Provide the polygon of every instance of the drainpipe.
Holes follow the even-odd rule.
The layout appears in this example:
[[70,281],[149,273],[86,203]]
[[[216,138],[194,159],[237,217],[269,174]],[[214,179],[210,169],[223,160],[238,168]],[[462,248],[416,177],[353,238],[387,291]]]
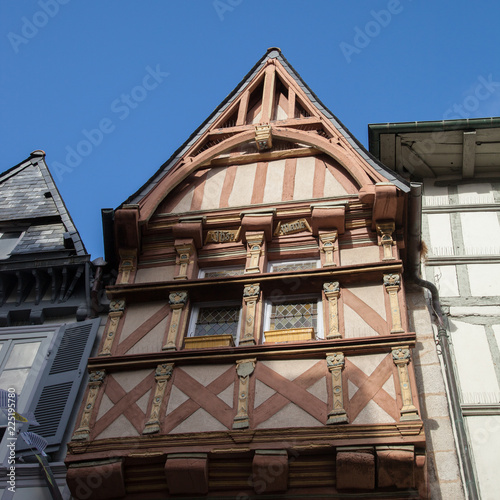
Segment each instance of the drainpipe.
[[438,329],[438,340],[441,350],[448,389],[449,402],[456,430],[458,452],[462,462],[466,493],[469,500],[479,500],[479,496],[469,446],[459,395],[449,343],[449,336],[446,321],[441,308],[438,289],[433,283],[421,279],[420,274],[421,217],[422,203],[422,184],[411,182],[409,217],[408,258],[408,275],[409,281],[426,288],[430,291],[432,298],[432,304],[436,317],[436,322]]

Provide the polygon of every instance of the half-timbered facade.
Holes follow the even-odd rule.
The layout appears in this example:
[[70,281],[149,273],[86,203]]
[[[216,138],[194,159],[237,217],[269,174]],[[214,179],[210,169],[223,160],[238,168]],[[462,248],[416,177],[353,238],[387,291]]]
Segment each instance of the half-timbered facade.
[[172,498],[183,495],[248,498],[258,495],[331,495],[335,493],[370,493],[370,498],[426,498],[426,444],[415,380],[412,352],[417,338],[409,328],[403,278],[408,245],[409,184],[373,158],[317,99],[278,50],[271,48],[214,113],[142,188],[117,209],[106,214],[107,249],[113,246],[119,269],[116,285],[107,288],[112,305],[98,355],[89,360],[90,381],[67,456],[68,482],[75,498]]

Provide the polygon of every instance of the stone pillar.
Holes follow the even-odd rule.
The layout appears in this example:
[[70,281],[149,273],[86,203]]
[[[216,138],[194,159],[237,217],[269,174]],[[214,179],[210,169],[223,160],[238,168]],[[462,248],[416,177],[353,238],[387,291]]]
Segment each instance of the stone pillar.
[[248,400],[250,376],[254,371],[256,363],[256,358],[251,358],[253,359],[238,360],[236,369],[239,379],[238,408],[233,423],[233,429],[243,429],[249,427],[248,404]]
[[342,372],[345,363],[344,356],[345,355],[341,352],[327,354],[327,366],[331,374],[332,385],[333,389],[333,409],[329,412],[328,417],[327,424],[335,424],[348,423],[348,419],[344,407],[343,395]]
[[116,334],[117,329],[121,318],[123,317],[125,305],[125,300],[114,300],[110,302],[110,311],[108,315],[108,322],[106,331],[104,335],[104,339],[101,351],[98,355],[101,356],[107,356],[111,355],[111,350]]
[[392,348],[392,354],[393,360],[398,369],[398,373],[401,391],[403,406],[400,411],[401,417],[401,421],[414,420],[419,420],[418,411],[413,403],[411,387],[408,371],[408,366],[410,359],[410,350],[408,346],[397,347]]
[[[320,251],[324,254],[324,258],[323,267],[329,267],[336,266],[335,257],[338,253],[338,248],[336,248],[338,233],[336,230],[331,232],[320,232],[319,236],[320,246]],[[337,251],[337,254],[334,253]]]
[[160,408],[163,401],[167,383],[172,376],[174,365],[173,363],[165,363],[157,366],[155,375],[156,387],[150,414],[148,421],[145,425],[143,432],[143,434],[151,434],[159,432],[160,428],[160,422],[159,418]]
[[247,235],[247,261],[245,270],[245,274],[259,273],[261,272],[260,265],[260,258],[263,253],[264,237],[264,232],[259,232]]
[[161,348],[164,350],[176,350],[176,342],[180,326],[182,311],[187,301],[188,295],[187,291],[175,292],[169,294],[169,303],[172,311],[172,315],[169,328],[165,345]]
[[242,330],[240,337],[239,345],[256,345],[255,334],[255,328],[258,323],[256,320],[257,307],[257,303],[259,299],[260,291],[260,285],[258,284],[245,285],[244,289],[243,298],[245,305]]
[[193,242],[189,240],[181,240],[181,242],[175,241],[175,248],[177,253],[176,264],[178,266],[178,274],[173,278],[176,280],[186,280],[193,276],[188,276],[188,268],[193,259],[196,255],[196,250]]
[[339,328],[338,305],[338,299],[340,295],[340,289],[339,282],[329,282],[323,284],[323,290],[326,297],[328,301],[328,331],[326,338],[330,340],[340,338],[342,337]]
[[377,232],[379,236],[379,246],[383,246],[383,261],[394,260],[393,252],[392,248],[395,243],[392,236],[394,232],[395,228],[395,222],[377,222],[376,226]]
[[401,318],[401,314],[398,297],[398,292],[400,288],[400,274],[388,274],[383,277],[384,281],[384,285],[389,296],[390,302],[391,316],[392,324],[391,333],[404,333],[404,329],[402,327]]
[[102,384],[106,374],[104,370],[98,370],[90,373],[87,398],[81,418],[79,426],[75,431],[72,440],[88,440],[90,433],[90,422],[98,392]]

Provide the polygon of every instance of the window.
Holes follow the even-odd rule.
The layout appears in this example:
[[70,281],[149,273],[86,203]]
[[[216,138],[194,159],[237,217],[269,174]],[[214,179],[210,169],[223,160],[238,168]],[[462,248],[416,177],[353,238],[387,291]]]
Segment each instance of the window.
[[317,301],[305,300],[304,301],[292,302],[287,301],[283,303],[275,304],[271,305],[270,330],[277,330],[297,328],[313,328],[317,331]]
[[0,232],[0,260],[9,258],[11,253],[17,245],[19,241],[23,234],[23,231],[9,231],[7,232]]
[[189,329],[188,337],[200,337],[231,334],[233,338],[234,344],[237,345],[239,340],[239,327],[241,312],[241,308],[240,304],[230,303],[214,304],[206,303],[204,304],[198,304],[194,306]]
[[[265,334],[272,331],[306,329],[314,329],[313,338],[318,339],[323,337],[322,304],[321,299],[316,296],[286,296],[275,300],[267,301],[265,311]],[[304,334],[303,340],[312,338],[308,334]],[[293,340],[301,340],[301,336],[294,336]]]
[[244,274],[244,267],[227,267],[225,268],[212,268],[200,269],[199,274],[199,278],[214,278],[230,276],[238,276]]
[[292,261],[282,261],[270,262],[268,266],[269,268],[269,272],[285,272],[303,270],[309,270],[318,268],[320,261],[316,259],[306,259],[308,260]]
[[[7,390],[14,387],[17,397],[17,412],[21,414],[32,412],[40,425],[35,427],[24,424],[22,430],[30,430],[47,439],[49,445],[46,451],[51,452],[59,450],[67,424],[74,409],[74,405],[86,368],[87,361],[95,339],[100,320],[97,319],[64,325],[52,325],[30,326],[20,328],[8,327],[0,328],[0,388]],[[19,439],[16,443],[16,453],[21,454],[32,454],[28,446]],[[8,451],[5,443],[0,440],[0,465],[6,459]],[[5,428],[7,422],[6,417],[0,423],[0,428]]]

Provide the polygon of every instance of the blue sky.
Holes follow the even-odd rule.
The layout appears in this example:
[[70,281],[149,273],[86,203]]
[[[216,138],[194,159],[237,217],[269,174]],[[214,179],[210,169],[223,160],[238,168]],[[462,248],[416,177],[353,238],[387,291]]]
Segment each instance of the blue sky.
[[[155,172],[221,102],[269,48],[276,45],[325,105],[367,146],[367,124],[372,123],[500,116],[500,3],[496,0],[471,1],[365,0],[348,1],[319,0],[0,0],[0,145],[2,153],[0,171],[4,171],[28,157],[31,151],[43,148],[51,172],[92,258],[103,255],[100,208],[116,208]],[[82,155],[74,156],[79,144]],[[90,148],[80,145],[85,140]]]

